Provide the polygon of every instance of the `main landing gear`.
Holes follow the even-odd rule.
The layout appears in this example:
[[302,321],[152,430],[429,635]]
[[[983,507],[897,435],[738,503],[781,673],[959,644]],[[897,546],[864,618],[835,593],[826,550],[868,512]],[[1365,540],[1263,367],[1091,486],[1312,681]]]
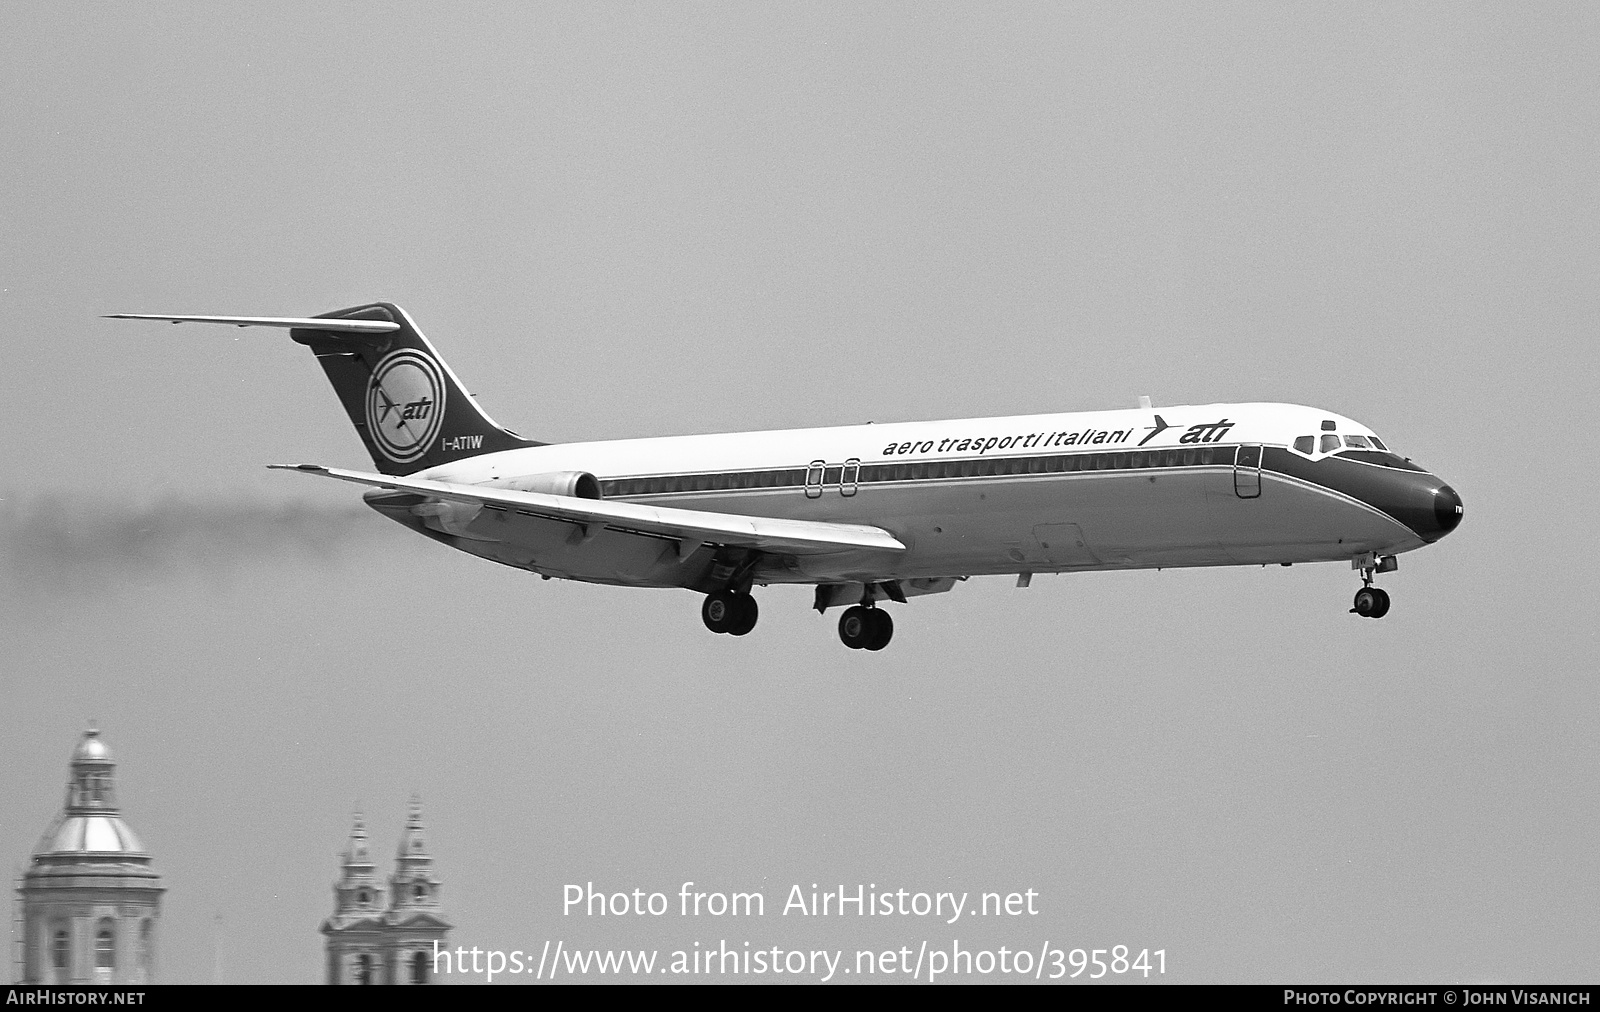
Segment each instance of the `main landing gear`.
[[1370,555],[1358,556],[1352,565],[1362,571],[1363,587],[1355,595],[1351,612],[1362,617],[1377,619],[1385,616],[1389,611],[1391,602],[1387,592],[1372,585],[1374,575],[1378,572],[1390,572],[1398,568],[1395,556],[1378,557]]
[[702,618],[707,628],[714,633],[725,633],[736,636],[746,635],[756,626],[759,612],[755,599],[750,593],[725,590],[708,595],[702,606]]
[[845,610],[839,622],[839,636],[844,645],[852,649],[882,650],[890,641],[893,634],[893,621],[887,613],[870,606],[855,605]]

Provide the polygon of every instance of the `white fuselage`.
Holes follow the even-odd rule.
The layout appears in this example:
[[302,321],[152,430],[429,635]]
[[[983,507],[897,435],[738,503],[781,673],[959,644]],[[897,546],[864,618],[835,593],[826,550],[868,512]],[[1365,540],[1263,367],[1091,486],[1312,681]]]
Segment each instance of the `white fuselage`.
[[[930,581],[971,575],[1348,560],[1365,553],[1393,556],[1434,540],[1403,523],[1367,490],[1394,480],[1401,495],[1424,479],[1443,484],[1414,466],[1404,471],[1335,455],[1323,436],[1372,438],[1371,430],[1339,414],[1293,404],[1245,403],[583,442],[523,448],[476,456],[416,473],[417,477],[469,486],[556,472],[583,471],[598,477],[606,499],[738,514],[871,525],[890,532],[907,546],[904,552],[857,550],[828,555],[766,559],[754,573],[758,582]],[[477,510],[428,523],[474,554],[553,576],[635,586],[692,586],[702,578],[654,541],[615,530],[578,544],[561,523]],[[1319,467],[1348,477],[1322,482]]]

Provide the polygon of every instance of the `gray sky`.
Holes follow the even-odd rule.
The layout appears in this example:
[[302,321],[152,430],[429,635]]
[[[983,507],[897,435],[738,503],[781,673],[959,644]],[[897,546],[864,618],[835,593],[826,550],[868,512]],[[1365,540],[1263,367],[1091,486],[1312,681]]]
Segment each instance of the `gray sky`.
[[[59,804],[70,748],[93,716],[116,754],[124,809],[165,875],[163,979],[209,981],[219,911],[227,980],[304,983],[322,977],[320,923],[354,807],[365,810],[386,875],[411,791],[421,792],[458,945],[537,950],[546,938],[607,947],[948,945],[1165,947],[1172,981],[1591,980],[1600,975],[1595,469],[1587,467],[1600,303],[1600,16],[1592,5],[897,6],[292,5],[92,7],[8,3],[0,50],[0,537],[0,852],[19,868]],[[379,298],[403,304],[498,420],[546,440],[1015,413],[1231,400],[1293,400],[1350,414],[1454,484],[1467,504],[1462,528],[1385,579],[1396,605],[1381,623],[1346,614],[1358,578],[1342,565],[1039,578],[1028,591],[984,579],[898,609],[896,642],[882,654],[846,651],[801,588],[765,590],[760,628],[744,640],[707,634],[694,595],[543,582],[432,544],[365,510],[352,490],[262,470],[269,461],[370,465],[312,357],[279,333],[102,321],[109,311],[305,315]],[[807,921],[775,914],[792,882],[1040,892],[1040,916],[947,927],[911,919]],[[764,888],[763,921],[563,919],[561,885],[592,880],[605,889]]]

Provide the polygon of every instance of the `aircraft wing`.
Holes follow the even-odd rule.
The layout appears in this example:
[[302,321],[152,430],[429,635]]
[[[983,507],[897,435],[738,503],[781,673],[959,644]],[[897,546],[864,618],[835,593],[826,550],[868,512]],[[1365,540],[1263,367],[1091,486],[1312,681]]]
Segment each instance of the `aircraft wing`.
[[652,536],[678,541],[682,555],[704,543],[721,544],[796,555],[824,554],[858,550],[905,551],[905,545],[884,529],[870,526],[731,514],[574,497],[383,475],[310,464],[268,466],[333,478],[379,488],[411,491],[434,498],[511,510],[528,515]]
[[400,324],[387,321],[328,318],[301,318],[194,315],[108,314],[104,318],[152,320],[173,323],[209,323],[248,327],[254,326],[293,329],[309,329],[327,332],[373,334],[400,330]]

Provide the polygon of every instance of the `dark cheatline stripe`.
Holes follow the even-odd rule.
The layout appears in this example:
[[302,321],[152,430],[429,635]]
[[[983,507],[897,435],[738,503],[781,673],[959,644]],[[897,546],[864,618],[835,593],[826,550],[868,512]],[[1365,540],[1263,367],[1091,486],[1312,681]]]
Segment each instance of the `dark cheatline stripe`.
[[[1138,450],[1109,449],[1083,453],[938,459],[909,462],[857,464],[850,480],[857,485],[987,477],[1019,477],[1067,473],[1233,465],[1235,445]],[[751,490],[804,487],[809,473],[812,486],[837,487],[848,472],[836,464],[823,469],[798,468],[609,478],[602,482],[603,494],[608,497],[733,490]]]

